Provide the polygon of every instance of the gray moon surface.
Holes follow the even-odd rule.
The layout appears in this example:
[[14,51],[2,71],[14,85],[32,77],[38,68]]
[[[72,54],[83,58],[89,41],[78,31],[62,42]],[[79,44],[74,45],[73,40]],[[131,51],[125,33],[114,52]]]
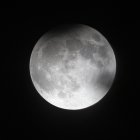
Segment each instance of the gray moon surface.
[[60,26],[49,31],[40,38],[33,49],[31,54],[29,67],[30,69],[30,75],[34,86],[38,92],[46,101],[55,106],[63,109],[74,110],[83,109],[91,106],[100,101],[108,92],[111,87],[115,77],[116,69],[116,62],[115,55],[111,46],[105,37],[98,31],[93,28],[86,25],[78,24],[72,25]]

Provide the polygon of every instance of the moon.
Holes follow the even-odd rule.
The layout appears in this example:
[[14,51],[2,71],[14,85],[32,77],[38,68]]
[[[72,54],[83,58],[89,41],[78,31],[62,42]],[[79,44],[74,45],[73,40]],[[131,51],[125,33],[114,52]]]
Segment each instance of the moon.
[[46,101],[54,106],[62,109],[73,110],[77,110],[86,108],[91,106],[100,101],[108,92],[111,87],[115,77],[116,69],[116,61],[114,52],[111,46],[107,40],[100,32],[93,28],[86,25],[78,24],[72,25],[63,25],[53,29],[49,31],[40,38],[35,45],[33,49],[31,54],[29,66],[31,79],[35,88],[38,92]]

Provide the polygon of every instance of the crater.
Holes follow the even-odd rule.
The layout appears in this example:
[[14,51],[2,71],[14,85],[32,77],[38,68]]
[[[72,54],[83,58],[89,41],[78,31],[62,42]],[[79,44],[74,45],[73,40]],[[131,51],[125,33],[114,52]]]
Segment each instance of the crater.
[[66,93],[61,91],[58,93],[58,97],[61,98],[65,98],[66,97]]

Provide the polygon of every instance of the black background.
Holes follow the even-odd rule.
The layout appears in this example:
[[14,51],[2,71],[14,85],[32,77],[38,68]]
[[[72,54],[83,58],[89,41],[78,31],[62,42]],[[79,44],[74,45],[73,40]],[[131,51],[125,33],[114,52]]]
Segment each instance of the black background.
[[[18,4],[21,6],[15,6],[15,8],[3,8],[1,13],[2,31],[4,44],[2,48],[6,51],[2,53],[4,64],[4,72],[6,72],[5,85],[2,91],[7,97],[4,100],[4,107],[6,106],[6,120],[6,133],[5,137],[23,139],[28,138],[32,139],[36,138],[41,139],[97,139],[114,139],[135,137],[137,119],[135,117],[135,112],[136,108],[135,101],[137,97],[136,86],[137,81],[135,75],[137,67],[136,56],[138,45],[138,29],[139,15],[137,10],[138,9],[132,6],[128,7],[127,6],[117,7],[110,6],[106,7],[104,4],[98,8],[93,4],[91,5],[90,3],[86,5],[79,3],[75,7],[73,2],[71,7],[66,1],[65,6],[50,5],[46,3],[44,7],[36,6],[32,5],[27,7],[22,6],[22,2]],[[32,50],[38,39],[46,32],[50,29],[60,24],[64,24],[65,23],[79,23],[88,25],[96,29],[104,35],[110,43],[115,53],[117,64],[116,78],[108,94],[97,104],[87,109],[75,111],[69,111],[57,108],[48,103],[38,94],[31,81],[29,70],[29,61]]]

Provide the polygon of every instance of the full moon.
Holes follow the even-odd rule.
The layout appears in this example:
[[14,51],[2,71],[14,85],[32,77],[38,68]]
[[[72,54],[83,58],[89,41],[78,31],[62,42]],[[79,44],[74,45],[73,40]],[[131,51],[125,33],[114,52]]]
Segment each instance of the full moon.
[[115,77],[116,69],[116,61],[115,56],[113,50],[111,46],[107,40],[100,32],[93,28],[86,25],[78,24],[73,25],[66,25],[60,26],[49,31],[40,38],[35,45],[33,49],[31,54],[29,66],[31,79],[35,88],[41,96],[48,102],[54,106],[62,109],[73,110],[77,110],[86,108],[91,106],[100,101],[108,92],[111,87]]

